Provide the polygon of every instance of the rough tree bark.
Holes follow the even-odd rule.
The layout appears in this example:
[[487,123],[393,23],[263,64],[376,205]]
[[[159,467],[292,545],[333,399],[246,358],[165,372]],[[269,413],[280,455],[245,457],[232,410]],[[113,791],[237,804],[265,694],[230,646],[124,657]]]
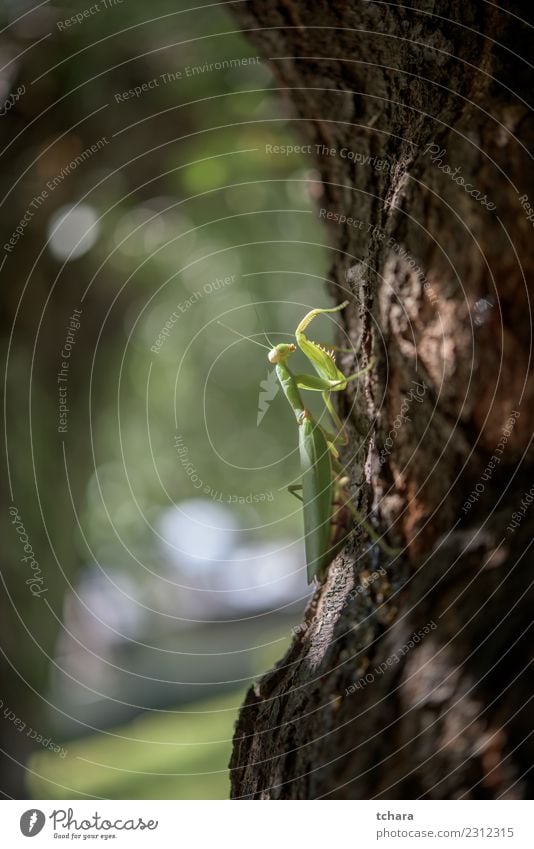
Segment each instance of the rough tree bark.
[[[311,602],[287,655],[248,692],[236,729],[231,768],[233,798],[528,798],[533,788],[532,686],[529,640],[533,599],[529,572],[534,511],[525,495],[534,483],[529,409],[532,403],[530,279],[534,258],[527,251],[533,228],[520,196],[534,200],[530,160],[533,132],[526,63],[531,30],[527,2],[510,2],[504,12],[494,3],[445,1],[348,3],[337,0],[256,0],[234,6],[244,30],[272,64],[281,89],[292,101],[308,142],[327,147],[316,157],[324,185],[321,208],[357,220],[349,225],[330,218],[333,249],[332,293],[340,302],[344,286],[352,295],[344,320],[353,340],[361,333],[363,358],[375,353],[378,367],[343,399],[342,410],[347,416],[358,392],[358,418],[352,417],[351,444],[344,458],[350,465],[355,497],[403,552],[393,562],[358,538],[338,556]],[[373,158],[363,164],[342,154],[342,148]]]

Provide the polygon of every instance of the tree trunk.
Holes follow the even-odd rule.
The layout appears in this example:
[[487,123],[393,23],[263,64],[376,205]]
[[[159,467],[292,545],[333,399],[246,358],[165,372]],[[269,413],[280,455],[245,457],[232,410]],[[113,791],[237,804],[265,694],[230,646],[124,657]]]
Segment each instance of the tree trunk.
[[[293,102],[306,143],[312,144],[324,184],[319,213],[329,228],[333,246],[332,293],[338,302],[349,296],[344,325],[352,340],[361,339],[360,364],[374,354],[377,367],[346,391],[340,407],[351,428],[350,444],[342,459],[349,465],[355,501],[401,554],[390,559],[357,532],[317,588],[287,655],[249,691],[237,723],[231,767],[233,798],[528,798],[534,783],[529,631],[533,601],[529,570],[534,523],[532,431],[531,317],[528,285],[534,260],[527,248],[532,239],[534,189],[528,151],[532,147],[533,121],[525,102],[530,89],[526,62],[531,36],[526,22],[529,4],[515,0],[502,11],[496,4],[433,0],[415,4],[288,0],[256,0],[234,6],[246,33],[271,61],[279,84]],[[355,370],[350,357],[343,360],[344,371]]]

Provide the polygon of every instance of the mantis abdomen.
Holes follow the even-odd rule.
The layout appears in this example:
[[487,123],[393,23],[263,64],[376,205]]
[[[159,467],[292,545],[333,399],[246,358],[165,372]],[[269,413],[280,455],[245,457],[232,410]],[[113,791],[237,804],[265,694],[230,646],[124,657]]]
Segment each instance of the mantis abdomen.
[[315,575],[322,575],[332,559],[333,553],[330,547],[333,500],[334,491],[330,451],[324,434],[321,428],[306,411],[299,425],[299,445],[302,479],[302,489],[306,559],[308,583],[312,581]]

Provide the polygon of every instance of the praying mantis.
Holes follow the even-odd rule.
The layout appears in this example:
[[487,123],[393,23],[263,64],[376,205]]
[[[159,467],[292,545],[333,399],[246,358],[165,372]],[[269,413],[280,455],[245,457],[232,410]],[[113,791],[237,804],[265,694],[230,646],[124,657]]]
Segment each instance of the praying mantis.
[[[330,308],[319,308],[309,311],[298,325],[295,332],[296,343],[282,343],[272,346],[268,354],[268,361],[275,365],[276,374],[284,394],[294,414],[298,427],[302,483],[288,486],[290,493],[302,500],[308,584],[315,578],[322,580],[330,563],[347,539],[347,510],[372,540],[388,555],[395,555],[398,551],[390,547],[352,505],[347,486],[349,481],[339,461],[338,446],[346,445],[348,440],[345,428],[335,409],[330,396],[332,392],[344,390],[350,382],[361,377],[373,367],[373,360],[353,375],[345,376],[337,367],[333,351],[307,338],[305,332],[310,323],[319,315],[338,312],[348,305],[347,300],[338,306]],[[316,421],[303,402],[300,389],[322,393],[323,401],[338,432],[332,434]],[[298,347],[312,364],[316,374],[293,374],[287,363]]]

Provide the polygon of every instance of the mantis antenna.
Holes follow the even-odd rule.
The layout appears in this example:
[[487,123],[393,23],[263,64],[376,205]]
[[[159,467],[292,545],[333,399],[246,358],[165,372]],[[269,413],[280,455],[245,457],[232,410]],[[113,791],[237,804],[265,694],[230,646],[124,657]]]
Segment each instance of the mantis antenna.
[[253,343],[267,350],[271,349],[267,346],[250,337],[240,333],[240,332],[218,320],[217,323],[222,326],[229,331],[233,333],[242,339]]
[[252,299],[251,291],[249,285],[247,285],[247,289],[250,300],[253,307],[259,324],[261,328],[263,334],[267,340],[271,348],[275,347],[268,336],[266,332],[256,304]]
[[263,334],[267,340],[271,348],[275,347],[265,330],[263,323],[263,322],[260,317],[259,312],[257,308],[255,302],[253,305],[257,318],[262,330]]

